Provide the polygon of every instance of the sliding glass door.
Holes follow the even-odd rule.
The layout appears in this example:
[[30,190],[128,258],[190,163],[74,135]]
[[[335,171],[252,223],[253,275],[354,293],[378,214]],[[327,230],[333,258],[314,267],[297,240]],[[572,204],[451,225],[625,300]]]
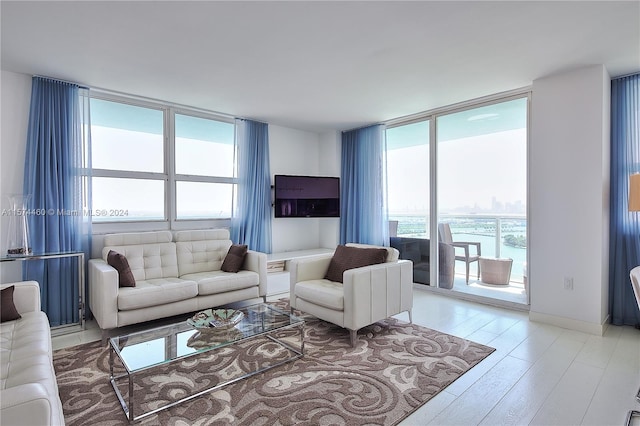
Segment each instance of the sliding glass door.
[[414,269],[414,282],[430,285],[430,172],[430,120],[423,120],[388,128],[386,132],[387,175],[388,195],[387,200],[390,229],[390,244],[399,250],[401,258],[412,260]]
[[451,271],[454,277],[454,290],[487,296],[493,294],[512,301],[527,303],[524,288],[524,277],[527,255],[527,222],[526,211],[527,187],[527,98],[518,98],[502,102],[489,104],[437,117],[437,164],[438,224],[442,238],[453,244],[455,251],[455,265]]
[[401,257],[414,261],[414,282],[436,287],[502,299],[518,303],[528,303],[525,290],[527,251],[527,150],[528,94],[427,115],[423,119],[389,126],[387,130],[387,175],[391,244],[400,251]]

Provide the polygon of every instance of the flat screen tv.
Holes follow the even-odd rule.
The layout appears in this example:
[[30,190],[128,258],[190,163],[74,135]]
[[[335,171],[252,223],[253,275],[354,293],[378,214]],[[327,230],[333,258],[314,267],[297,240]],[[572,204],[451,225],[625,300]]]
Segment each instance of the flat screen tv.
[[275,189],[275,218],[294,217],[339,217],[340,211],[340,182],[338,177],[297,176],[287,175],[275,175],[274,185]]

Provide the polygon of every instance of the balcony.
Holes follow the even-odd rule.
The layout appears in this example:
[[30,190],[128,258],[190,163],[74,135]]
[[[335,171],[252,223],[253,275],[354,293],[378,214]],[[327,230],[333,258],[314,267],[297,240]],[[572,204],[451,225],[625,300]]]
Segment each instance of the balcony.
[[[527,251],[526,247],[527,223],[525,215],[511,215],[507,214],[495,215],[479,214],[475,215],[441,215],[439,221],[449,223],[454,241],[481,242],[481,256],[491,258],[513,258],[509,282],[505,286],[485,283],[478,279],[478,261],[470,264],[469,284],[466,283],[465,264],[459,260],[455,262],[453,277],[444,272],[443,249],[440,247],[440,287],[464,294],[500,300],[505,302],[524,305],[528,303],[525,288]],[[399,249],[402,257],[414,261],[414,282],[430,285],[429,270],[429,217],[414,215],[390,215],[390,220],[398,221],[397,237],[392,239],[392,245]],[[461,249],[457,249],[457,254],[461,255]]]

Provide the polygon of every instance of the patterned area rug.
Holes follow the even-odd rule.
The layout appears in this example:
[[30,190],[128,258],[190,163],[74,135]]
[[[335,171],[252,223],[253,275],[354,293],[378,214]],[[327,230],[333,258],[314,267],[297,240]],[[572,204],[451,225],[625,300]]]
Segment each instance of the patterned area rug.
[[[306,321],[305,357],[301,358],[154,414],[138,423],[145,425],[272,425],[325,424],[338,425],[392,425],[398,423],[490,354],[494,349],[477,343],[390,318],[360,330],[356,348],[350,348],[348,331],[313,317],[303,315]],[[67,426],[78,425],[124,425],[128,422],[109,382],[109,350],[98,342],[54,351],[54,364]],[[256,355],[279,356],[272,341],[252,340],[245,344],[225,348],[195,364],[190,359],[167,369],[151,369],[134,388],[137,403],[153,408],[154,404],[180,397],[193,389],[210,387],[211,383],[255,363]]]

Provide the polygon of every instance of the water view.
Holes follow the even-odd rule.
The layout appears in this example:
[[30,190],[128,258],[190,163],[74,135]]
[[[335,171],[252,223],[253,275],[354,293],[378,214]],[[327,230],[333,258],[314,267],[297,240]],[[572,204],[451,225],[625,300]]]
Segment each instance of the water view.
[[[441,222],[449,222],[454,241],[481,242],[481,255],[485,257],[497,257],[513,259],[511,282],[523,282],[523,268],[526,261],[526,221],[525,217],[485,216],[476,218],[472,217],[453,216],[451,217],[441,218]],[[428,228],[429,218],[425,216],[403,214],[390,214],[389,219],[398,221],[398,237],[430,238]],[[477,263],[472,263],[471,268],[471,276],[477,276]],[[497,225],[500,222],[500,244],[496,246]],[[461,262],[457,262],[456,268],[459,273],[464,270]],[[456,252],[460,254],[461,250]]]

